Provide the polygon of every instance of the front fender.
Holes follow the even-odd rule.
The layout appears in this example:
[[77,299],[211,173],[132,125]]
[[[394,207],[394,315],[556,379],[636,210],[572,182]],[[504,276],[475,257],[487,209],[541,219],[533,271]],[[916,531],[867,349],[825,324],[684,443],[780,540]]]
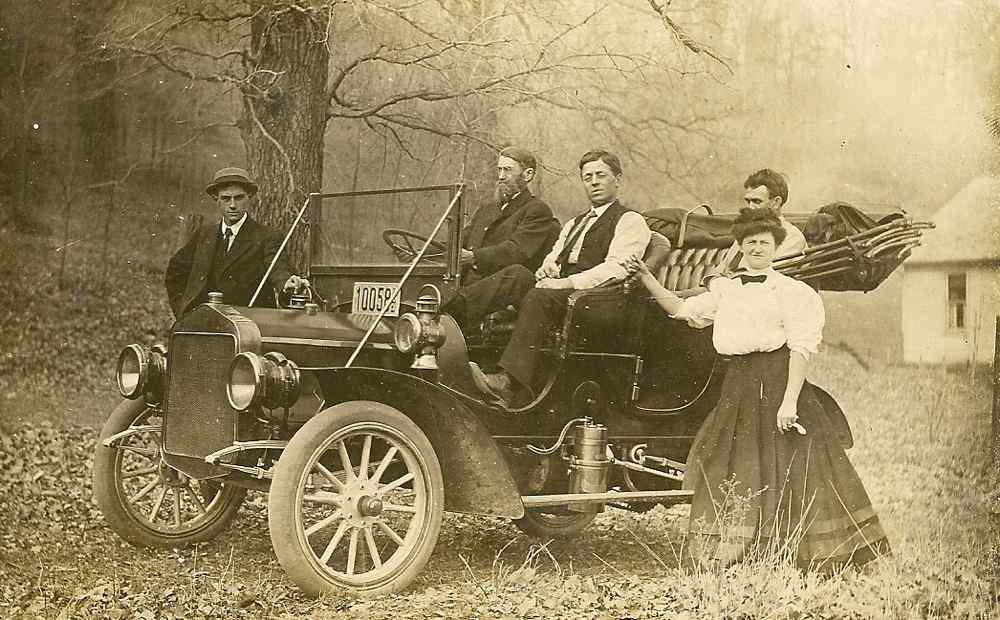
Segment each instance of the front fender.
[[416,423],[431,442],[439,459],[446,488],[444,508],[448,511],[519,519],[525,514],[517,487],[504,457],[485,426],[466,406],[439,386],[409,374],[373,368],[331,368],[313,371],[320,385],[326,406],[353,400],[368,400],[383,403],[397,409]]

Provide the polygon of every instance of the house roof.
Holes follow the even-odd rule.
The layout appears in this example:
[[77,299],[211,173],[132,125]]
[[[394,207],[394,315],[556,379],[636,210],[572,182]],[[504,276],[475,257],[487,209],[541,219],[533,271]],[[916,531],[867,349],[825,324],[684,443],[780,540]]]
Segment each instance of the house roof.
[[975,178],[934,214],[932,219],[937,228],[925,232],[922,238],[923,245],[914,249],[910,263],[979,262],[1000,259],[1000,179],[989,177]]

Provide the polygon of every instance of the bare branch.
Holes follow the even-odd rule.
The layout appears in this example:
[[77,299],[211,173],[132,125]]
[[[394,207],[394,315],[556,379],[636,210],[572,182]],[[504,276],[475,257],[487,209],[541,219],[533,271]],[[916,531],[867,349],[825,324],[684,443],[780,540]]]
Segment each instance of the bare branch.
[[680,43],[692,52],[699,55],[703,54],[713,59],[727,69],[731,75],[735,73],[728,63],[709,47],[700,43],[693,38],[677,24],[670,17],[667,10],[670,4],[669,0],[663,5],[658,4],[655,0],[648,0],[651,7],[660,17],[665,27],[675,38]]
[[215,122],[201,125],[194,130],[191,136],[176,145],[172,147],[166,148],[161,152],[165,155],[171,155],[184,149],[205,134],[208,130],[221,127],[238,127],[237,123],[233,122]]
[[130,46],[120,46],[119,49],[130,52],[137,57],[150,59],[154,61],[160,66],[170,72],[184,77],[192,81],[214,83],[244,85],[248,79],[225,72],[213,73],[197,73],[190,69],[175,64],[172,59],[168,59],[162,51],[157,51]]

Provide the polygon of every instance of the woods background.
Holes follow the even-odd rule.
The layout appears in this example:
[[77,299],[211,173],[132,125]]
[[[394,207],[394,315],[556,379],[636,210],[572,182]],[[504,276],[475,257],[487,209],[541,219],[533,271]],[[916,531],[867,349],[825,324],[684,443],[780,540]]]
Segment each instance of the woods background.
[[[902,208],[926,218],[971,178],[997,171],[1000,128],[1000,6],[989,0],[855,3],[622,0],[552,0],[542,3],[448,0],[318,2],[0,0],[0,269],[6,286],[0,287],[0,387],[8,403],[82,386],[111,391],[110,368],[121,343],[161,338],[171,323],[162,288],[163,267],[197,214],[215,214],[203,188],[216,168],[247,165],[263,187],[256,217],[285,230],[307,193],[466,181],[473,206],[492,189],[495,151],[513,142],[536,151],[543,167],[535,190],[566,220],[581,204],[576,162],[581,152],[599,145],[621,153],[625,166],[625,201],[635,209],[710,204],[719,212],[738,208],[745,175],[766,165],[790,176],[789,210],[810,211],[838,199],[870,211]],[[900,272],[870,295],[824,294],[829,314],[826,343],[845,348],[867,363],[900,361]],[[304,226],[293,239],[289,255],[303,273],[307,264]]]
[[285,225],[306,193],[461,181],[489,189],[494,149],[515,142],[537,151],[544,168],[538,189],[564,218],[577,209],[575,162],[581,152],[598,144],[623,153],[630,203],[636,209],[706,202],[727,211],[737,207],[741,181],[750,170],[767,165],[790,175],[792,209],[810,210],[837,199],[866,208],[902,207],[926,216],[975,172],[994,165],[995,145],[989,140],[990,113],[1000,97],[1000,8],[987,0],[913,3],[727,2],[661,2],[657,0],[513,2],[443,0],[402,3],[354,0],[326,3],[187,1],[34,0],[0,2],[0,176],[1,223],[27,232],[70,224],[66,242],[107,244],[123,218],[147,221],[156,245],[169,246],[178,218],[206,203],[201,189],[215,168],[246,163],[262,182],[263,219]]

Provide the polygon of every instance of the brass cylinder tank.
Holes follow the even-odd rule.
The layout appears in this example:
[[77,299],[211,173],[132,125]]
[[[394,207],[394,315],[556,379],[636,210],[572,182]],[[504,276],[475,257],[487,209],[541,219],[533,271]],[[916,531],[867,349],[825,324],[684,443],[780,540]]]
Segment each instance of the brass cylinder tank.
[[[608,490],[607,484],[610,461],[607,457],[607,427],[587,421],[574,428],[574,439],[573,452],[570,458],[570,493],[602,493]],[[569,505],[570,509],[577,512],[603,512],[604,504],[600,502]]]

